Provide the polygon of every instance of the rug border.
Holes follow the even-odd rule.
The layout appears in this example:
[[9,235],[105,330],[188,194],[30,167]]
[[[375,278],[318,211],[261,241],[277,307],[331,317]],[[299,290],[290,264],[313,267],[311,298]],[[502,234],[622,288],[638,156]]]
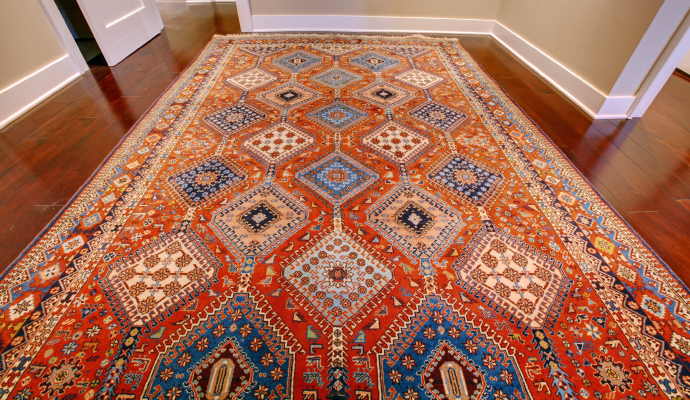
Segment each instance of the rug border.
[[602,196],[596,188],[555,143],[524,110],[505,90],[501,85],[496,82],[493,78],[469,52],[462,45],[457,38],[448,38],[451,40],[455,40],[460,47],[470,56],[474,63],[491,82],[505,97],[512,105],[518,109],[527,120],[556,151],[558,155],[569,165],[586,184],[587,188],[607,206],[609,212],[612,212],[614,216],[623,222],[625,228],[648,250],[667,271],[671,273],[672,277],[678,281],[686,292],[690,293],[690,283],[686,284],[664,260],[630,224],[611,204],[608,200]]
[[142,124],[145,116],[149,114],[178,82],[180,78],[195,66],[213,43],[217,37],[222,35],[216,34],[200,51],[195,57],[164,90],[160,94],[125,134],[124,134],[113,148],[104,158],[83,184],[78,188],[74,194],[68,201],[32,240],[13,261],[9,263],[5,270],[0,273],[0,282],[5,279],[7,275],[47,233],[75,202],[84,191],[93,181],[107,164],[113,156]]

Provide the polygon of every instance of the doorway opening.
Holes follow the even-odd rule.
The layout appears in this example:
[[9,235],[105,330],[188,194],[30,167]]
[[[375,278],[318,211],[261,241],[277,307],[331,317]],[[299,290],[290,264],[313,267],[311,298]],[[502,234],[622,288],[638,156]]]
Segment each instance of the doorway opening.
[[107,65],[104,58],[101,50],[98,45],[94,36],[76,0],[54,0],[68,28],[87,64],[98,65]]

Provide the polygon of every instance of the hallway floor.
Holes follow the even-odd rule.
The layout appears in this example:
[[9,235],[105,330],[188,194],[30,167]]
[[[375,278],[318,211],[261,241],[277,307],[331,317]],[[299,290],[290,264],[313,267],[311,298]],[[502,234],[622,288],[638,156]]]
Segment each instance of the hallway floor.
[[[115,67],[92,66],[89,72],[0,131],[0,270],[5,269],[64,206],[134,124],[202,49],[214,34],[240,33],[235,4],[217,3],[190,5],[183,2],[159,2],[158,6],[165,25],[162,33]],[[690,283],[690,203],[690,80],[680,75],[673,75],[644,118],[626,121],[592,120],[492,38],[481,36],[459,36],[460,42],[484,68],[543,130],[596,188],[686,283]]]

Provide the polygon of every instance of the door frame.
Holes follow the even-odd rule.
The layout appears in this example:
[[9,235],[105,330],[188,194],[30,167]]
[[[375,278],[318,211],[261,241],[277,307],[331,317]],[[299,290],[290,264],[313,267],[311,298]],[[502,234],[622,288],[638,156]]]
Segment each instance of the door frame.
[[37,0],[40,7],[44,13],[64,50],[68,55],[76,69],[80,74],[84,74],[89,68],[68,27],[54,0]]
[[[89,68],[68,27],[54,0],[36,0],[44,13],[64,50],[68,55],[74,66],[80,74],[84,74]],[[161,31],[165,29],[155,0],[141,0],[151,6],[156,15],[156,22]]]
[[690,50],[690,11],[685,16],[675,32],[670,39],[639,88],[636,98],[631,107],[628,113],[628,119],[633,118],[642,117],[645,112],[667,82],[684,57]]

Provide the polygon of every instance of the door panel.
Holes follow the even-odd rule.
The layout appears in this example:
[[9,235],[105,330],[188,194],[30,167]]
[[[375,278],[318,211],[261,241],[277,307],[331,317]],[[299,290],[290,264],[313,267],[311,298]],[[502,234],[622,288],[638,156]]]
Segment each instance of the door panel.
[[163,27],[157,8],[152,0],[77,0],[100,48],[108,64],[112,66],[117,64],[133,52],[158,34]]
[[141,0],[119,0],[116,2],[103,2],[101,6],[104,14],[108,16],[112,19],[111,23],[120,19],[139,10],[145,8]]

